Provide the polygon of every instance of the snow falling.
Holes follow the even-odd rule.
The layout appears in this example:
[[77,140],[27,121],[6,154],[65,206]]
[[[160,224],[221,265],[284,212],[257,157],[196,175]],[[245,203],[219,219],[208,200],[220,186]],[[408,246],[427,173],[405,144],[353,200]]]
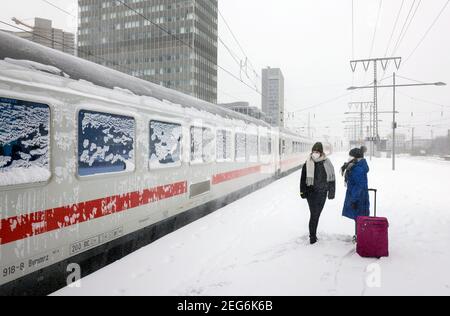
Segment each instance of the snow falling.
[[[449,227],[450,221],[448,188],[450,184],[448,178],[439,175],[450,174],[450,163],[429,158],[416,158],[404,157],[399,160],[399,170],[392,174],[388,159],[374,159],[370,164],[370,186],[379,189],[378,211],[380,216],[387,216],[390,222],[391,257],[380,259],[363,259],[357,255],[351,240],[355,224],[341,216],[345,190],[342,178],[338,179],[336,200],[327,202],[319,228],[319,243],[313,247],[308,244],[308,229],[309,211],[305,201],[299,198],[299,172],[281,180],[186,227],[181,229],[84,279],[80,289],[67,288],[55,293],[59,295],[253,295],[415,295],[430,293],[441,295],[450,295],[450,277],[446,272],[450,264],[450,250],[447,245],[450,235]],[[345,155],[334,155],[330,157],[337,167],[347,159]],[[371,282],[372,271],[378,271],[381,277],[379,282]],[[430,187],[437,177],[444,179],[440,186]]]

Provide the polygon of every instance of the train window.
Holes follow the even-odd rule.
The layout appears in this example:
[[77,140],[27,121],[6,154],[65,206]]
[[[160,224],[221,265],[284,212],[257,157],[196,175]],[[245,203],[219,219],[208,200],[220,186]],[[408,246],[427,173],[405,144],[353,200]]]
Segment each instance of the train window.
[[206,163],[210,162],[214,160],[214,134],[210,128],[191,127],[191,162],[196,163],[201,163],[205,162]]
[[216,149],[215,151],[215,136],[213,132],[210,128],[204,128],[203,131],[203,159],[206,163],[214,161]]
[[256,135],[248,135],[247,138],[247,150],[249,157],[250,162],[254,162],[258,161],[258,136]]
[[293,153],[299,153],[300,151],[300,143],[298,142],[293,142]]
[[286,142],[283,138],[280,143],[280,153],[281,155],[285,155],[286,153]]
[[260,142],[260,153],[262,156],[266,156],[269,155],[269,150],[268,143],[269,139],[266,137],[261,137]]
[[218,161],[230,161],[233,159],[232,156],[232,133],[228,131],[222,130],[218,130],[217,132],[217,136],[216,157]]
[[82,110],[79,112],[78,133],[78,172],[79,176],[88,176],[102,174],[134,171],[135,121],[133,118],[124,116]]
[[243,133],[236,133],[235,138],[236,138],[235,145],[235,151],[236,159],[241,160],[246,160],[247,147],[246,142],[247,144],[247,135]]
[[182,130],[182,126],[179,124],[170,123],[158,121],[150,121],[150,168],[153,169],[173,167],[181,166],[181,152]]
[[30,102],[4,98],[0,98],[0,186],[6,186],[45,182],[49,180],[51,176],[50,167],[50,154],[49,150],[50,144],[49,132],[50,128],[50,109],[47,105]]

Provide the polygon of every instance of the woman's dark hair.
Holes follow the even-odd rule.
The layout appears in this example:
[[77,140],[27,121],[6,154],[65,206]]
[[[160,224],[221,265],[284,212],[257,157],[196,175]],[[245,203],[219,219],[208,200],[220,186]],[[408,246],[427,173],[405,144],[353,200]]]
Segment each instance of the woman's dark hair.
[[313,146],[312,151],[313,152],[318,152],[322,154],[324,153],[323,144],[319,142],[318,142]]

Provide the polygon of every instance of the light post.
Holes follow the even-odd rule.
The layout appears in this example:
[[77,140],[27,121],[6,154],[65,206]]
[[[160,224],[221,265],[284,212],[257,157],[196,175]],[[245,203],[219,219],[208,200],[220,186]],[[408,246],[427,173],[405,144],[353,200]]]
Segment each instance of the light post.
[[[394,92],[393,101],[393,138],[392,142],[393,144],[392,155],[392,159],[393,171],[395,171],[395,135],[395,131],[397,127],[396,116],[396,89],[400,87],[408,87],[431,86],[435,86],[439,87],[446,86],[446,83],[442,82],[428,83],[408,84],[404,84],[396,85],[396,75],[394,72],[394,81],[393,85],[378,85],[377,88],[393,88]],[[373,89],[375,86],[353,86],[346,89],[350,91],[364,89]]]
[[396,74],[394,71],[393,76],[393,116],[392,131],[393,129],[392,136],[392,168],[394,172],[396,169],[396,130],[397,126],[396,117]]
[[435,127],[439,127],[436,125],[426,125],[426,126],[431,128],[431,141],[433,141],[434,137],[434,130],[433,130]]

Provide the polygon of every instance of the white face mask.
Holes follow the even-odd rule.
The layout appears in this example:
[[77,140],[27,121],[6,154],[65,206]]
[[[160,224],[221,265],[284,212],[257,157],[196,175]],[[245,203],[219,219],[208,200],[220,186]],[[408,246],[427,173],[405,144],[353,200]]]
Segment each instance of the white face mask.
[[318,153],[313,153],[311,157],[316,160],[320,158],[322,156]]

